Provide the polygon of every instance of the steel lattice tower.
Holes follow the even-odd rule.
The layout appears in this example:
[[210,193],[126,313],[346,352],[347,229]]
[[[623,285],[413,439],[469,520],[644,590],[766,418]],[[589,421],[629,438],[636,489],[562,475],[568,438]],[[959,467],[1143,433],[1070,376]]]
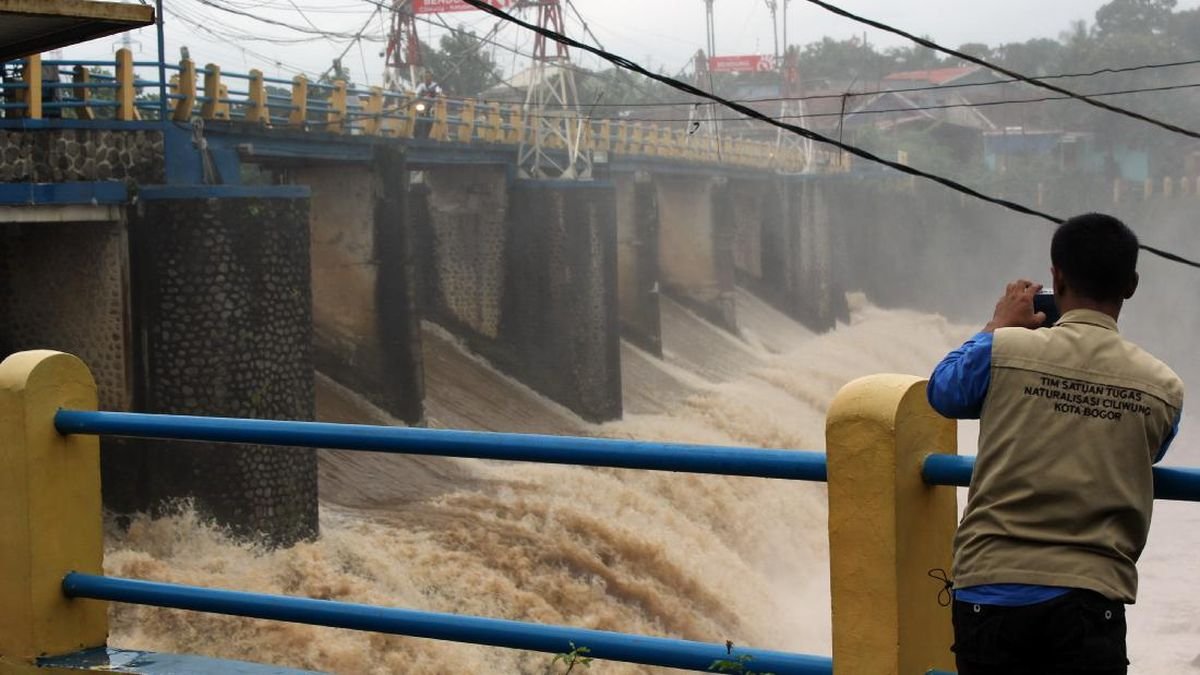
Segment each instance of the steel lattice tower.
[[[576,82],[567,47],[555,41],[552,49],[546,37],[538,33],[534,46],[533,62],[524,110],[529,123],[527,134],[523,137],[518,160],[523,177],[573,180],[592,178],[591,154],[583,147],[588,124],[580,114]],[[565,28],[561,0],[532,0],[522,6],[537,8],[537,26],[563,34]]]

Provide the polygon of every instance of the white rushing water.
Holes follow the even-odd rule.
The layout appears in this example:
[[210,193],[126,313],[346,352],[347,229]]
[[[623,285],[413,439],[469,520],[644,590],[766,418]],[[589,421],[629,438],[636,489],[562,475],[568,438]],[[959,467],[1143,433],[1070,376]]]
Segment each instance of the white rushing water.
[[[317,541],[271,552],[233,543],[185,510],[177,518],[137,519],[127,533],[109,532],[106,572],[123,576],[659,635],[821,654],[831,652],[824,485],[738,478],[342,453],[322,453],[322,535]],[[738,341],[670,302],[664,304],[665,361],[660,362],[629,346],[624,346],[626,419],[601,426],[588,425],[465,353],[446,333],[428,326],[425,333],[430,425],[801,449],[822,449],[825,408],[838,388],[855,377],[878,372],[928,373],[939,358],[974,330],[925,313],[878,309],[857,298],[852,324],[816,337],[761,303],[744,302],[747,339]],[[549,655],[148,608],[113,606],[113,646],[187,652],[347,673],[557,673]],[[1200,567],[1200,508],[1160,503],[1144,564],[1141,601],[1130,613],[1133,673],[1200,672]],[[378,423],[386,419],[353,394],[322,380],[317,404],[323,419]],[[596,662],[589,673],[654,672],[637,666]],[[1170,459],[1200,465],[1187,433]],[[973,428],[964,424],[962,445],[973,443]]]

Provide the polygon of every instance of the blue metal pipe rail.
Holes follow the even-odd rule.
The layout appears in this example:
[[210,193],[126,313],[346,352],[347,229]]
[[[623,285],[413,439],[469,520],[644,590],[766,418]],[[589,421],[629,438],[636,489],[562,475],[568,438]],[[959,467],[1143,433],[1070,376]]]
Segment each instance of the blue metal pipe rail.
[[[1165,500],[1200,502],[1200,469],[1155,466],[1153,470],[1156,499]],[[969,487],[975,460],[973,456],[930,454],[923,463],[922,474],[926,483],[930,485]]]
[[303,422],[110,412],[59,410],[55,417],[56,428],[62,434],[88,434],[141,438],[259,444],[517,461],[813,481],[827,481],[825,455],[819,452],[738,448],[643,442],[608,439]]
[[331,627],[553,653],[568,653],[573,645],[589,649],[588,657],[639,664],[709,672],[714,661],[750,655],[748,667],[756,672],[802,675],[832,675],[831,658],[771,651],[737,648],[730,655],[724,645],[577,628],[560,627],[506,620],[371,606],[283,596],[276,596],[72,573],[63,580],[63,593],[69,597],[94,599]]

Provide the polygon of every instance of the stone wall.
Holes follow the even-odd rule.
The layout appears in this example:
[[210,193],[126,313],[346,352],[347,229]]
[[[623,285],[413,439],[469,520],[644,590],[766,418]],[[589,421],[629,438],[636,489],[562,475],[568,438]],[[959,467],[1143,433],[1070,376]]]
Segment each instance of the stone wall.
[[734,244],[736,223],[727,181],[704,176],[677,176],[655,175],[659,220],[658,268],[665,290],[709,320],[730,330],[736,331]]
[[[313,418],[312,300],[309,271],[308,200],[295,198],[222,198],[220,189],[204,189],[204,198],[181,195],[143,200],[130,222],[131,264],[138,369],[138,409],[151,412],[294,420]],[[271,543],[286,544],[317,533],[317,476],[315,451],[256,446],[161,442],[138,443],[106,455],[105,495],[110,504],[122,511],[157,508],[165,498],[193,496],[199,509],[243,535],[261,535]]]
[[494,339],[499,337],[503,294],[507,271],[505,253],[509,233],[506,221],[508,206],[507,175],[503,167],[457,167],[453,169],[425,171],[428,187],[426,203],[431,226],[424,234],[426,250],[433,254],[428,267],[435,282],[427,285],[427,304],[446,319],[484,337]]
[[428,185],[416,202],[427,206],[414,209],[413,222],[419,238],[418,256],[423,282],[423,314],[454,332],[497,367],[592,422],[614,419],[621,415],[615,202],[613,186],[601,183],[561,183],[545,181],[519,181],[508,189],[503,169],[467,168],[427,172]]
[[618,249],[618,287],[620,324],[623,336],[640,347],[658,356],[662,356],[661,319],[659,301],[658,248],[659,243],[657,194],[648,174],[622,174],[615,179]]
[[47,183],[58,182],[126,180],[142,184],[159,184],[164,182],[163,132],[151,130],[133,130],[54,128],[48,129],[0,129],[0,182],[24,182]]
[[29,224],[0,224],[0,358],[12,352],[33,349],[53,349],[77,355],[89,366],[98,384],[101,409],[124,410],[130,407],[130,361],[127,351],[128,329],[125,225],[119,222],[95,223]]
[[373,164],[360,166],[328,165],[291,170],[292,181],[309,187],[312,192],[310,224],[312,243],[313,312],[317,366],[324,372],[408,424],[419,424],[423,419],[423,385],[417,303],[410,237],[406,222],[408,179],[402,154],[381,150]]

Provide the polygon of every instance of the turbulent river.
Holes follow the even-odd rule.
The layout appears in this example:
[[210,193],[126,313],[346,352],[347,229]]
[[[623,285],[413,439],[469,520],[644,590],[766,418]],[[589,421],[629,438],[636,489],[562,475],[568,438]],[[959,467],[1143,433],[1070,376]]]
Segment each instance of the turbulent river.
[[[658,635],[820,654],[831,653],[825,491],[821,484],[445,459],[325,452],[321,456],[322,535],[317,541],[274,552],[234,543],[183,507],[175,518],[136,519],[127,531],[108,530],[105,572],[122,576]],[[816,336],[744,292],[739,299],[740,340],[668,301],[663,302],[663,361],[623,345],[625,420],[592,426],[472,357],[448,334],[428,324],[424,330],[428,421],[430,426],[820,450],[826,409],[837,388],[856,377],[882,371],[926,375],[942,355],[973,331],[934,315],[877,308],[856,297],[851,324]],[[343,673],[560,673],[549,655],[115,604],[110,642],[117,647],[203,654]],[[1200,507],[1160,503],[1143,565],[1141,600],[1129,614],[1132,673],[1200,673]],[[336,384],[319,377],[318,412],[322,420],[385,423],[391,420]],[[1200,456],[1185,431],[1169,462],[1200,465]],[[596,662],[589,673],[656,672],[628,665]],[[975,429],[964,423],[959,444],[970,453]]]

